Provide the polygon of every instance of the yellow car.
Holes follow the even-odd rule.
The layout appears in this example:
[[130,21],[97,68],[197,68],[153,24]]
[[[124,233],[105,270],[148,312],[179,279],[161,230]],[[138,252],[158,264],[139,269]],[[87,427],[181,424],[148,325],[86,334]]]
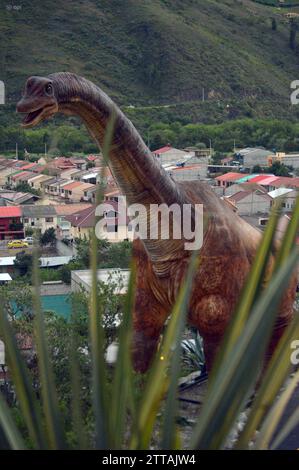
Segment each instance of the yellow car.
[[12,240],[14,241],[10,241],[7,246],[8,246],[9,249],[18,248],[24,248],[28,247],[28,243],[21,240]]

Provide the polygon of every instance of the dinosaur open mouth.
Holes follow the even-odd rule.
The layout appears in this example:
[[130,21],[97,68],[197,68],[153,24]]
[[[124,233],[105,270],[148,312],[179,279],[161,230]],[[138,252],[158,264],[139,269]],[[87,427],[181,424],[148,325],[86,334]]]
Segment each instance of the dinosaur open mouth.
[[58,108],[56,103],[52,104],[52,103],[30,112],[23,111],[23,110],[19,108],[19,112],[26,113],[24,118],[22,121],[22,127],[32,127],[38,124],[43,120],[46,118],[50,117],[52,115],[56,112]]
[[32,124],[41,113],[42,113],[43,109],[44,108],[41,108],[37,110],[29,113],[25,116],[22,122],[22,125],[26,126],[27,125]]

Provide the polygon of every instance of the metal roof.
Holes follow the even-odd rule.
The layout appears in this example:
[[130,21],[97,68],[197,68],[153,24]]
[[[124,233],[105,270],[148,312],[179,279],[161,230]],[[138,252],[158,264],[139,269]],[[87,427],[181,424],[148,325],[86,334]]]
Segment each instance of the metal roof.
[[14,265],[14,261],[16,257],[14,256],[11,257],[7,256],[5,257],[0,257],[0,266],[12,266]]
[[288,188],[284,188],[282,187],[268,193],[268,194],[271,198],[275,198],[280,197],[287,194],[288,193],[293,192],[293,189]]
[[[97,280],[104,283],[104,284],[115,283],[115,294],[126,294],[130,275],[130,271],[125,269],[112,268],[110,269],[101,269],[97,270]],[[71,272],[72,284],[72,288],[74,287],[73,284],[82,285],[89,290],[91,289],[92,279],[91,270],[75,270]]]
[[[215,178],[215,180],[220,181],[235,181],[241,178],[242,176],[240,173],[233,172],[229,172],[225,174]],[[245,176],[247,175],[243,175],[243,178]]]
[[[72,258],[72,256],[55,256],[53,257],[41,257],[40,260],[40,267],[51,267],[63,265],[68,263]],[[1,257],[0,260],[0,266],[13,266],[14,264],[14,260],[16,259],[16,255],[11,257]]]
[[251,179],[251,182],[257,183],[261,183],[262,182],[266,179],[275,177],[275,175],[271,174],[263,174],[259,175],[255,175],[254,178]]
[[83,180],[92,178],[96,178],[97,177],[99,173],[97,172],[92,172],[94,173],[90,173],[83,176],[82,177]]
[[237,180],[236,183],[242,183],[246,182],[251,181],[257,177],[256,173],[251,175],[246,175]]
[[0,282],[3,281],[12,281],[12,279],[9,273],[0,273]]
[[67,264],[71,261],[72,257],[72,256],[56,256],[52,257],[44,257],[40,258],[40,267],[50,267],[59,266]]
[[21,209],[23,218],[24,217],[33,218],[39,218],[51,216],[56,216],[56,211],[54,206],[50,205],[23,205]]

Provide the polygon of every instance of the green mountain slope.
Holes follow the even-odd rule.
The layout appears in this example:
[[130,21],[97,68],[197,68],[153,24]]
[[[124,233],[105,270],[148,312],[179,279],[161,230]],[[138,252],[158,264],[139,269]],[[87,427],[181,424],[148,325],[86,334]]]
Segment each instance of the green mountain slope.
[[[83,75],[99,84],[122,106],[178,105],[183,104],[175,113],[185,113],[189,105],[197,108],[192,114],[192,120],[201,119],[204,110],[221,119],[228,113],[216,111],[226,102],[233,101],[246,114],[250,105],[250,115],[263,115],[291,116],[295,111],[289,106],[290,82],[299,78],[299,56],[289,48],[289,26],[286,18],[276,9],[248,0],[77,0],[62,2],[51,0],[14,1],[0,0],[0,79],[5,81],[10,103],[14,103],[18,98],[26,76],[33,74],[44,74],[64,70],[72,71]],[[277,31],[271,30],[271,21],[274,14],[277,20]],[[201,104],[203,90],[208,104]]]

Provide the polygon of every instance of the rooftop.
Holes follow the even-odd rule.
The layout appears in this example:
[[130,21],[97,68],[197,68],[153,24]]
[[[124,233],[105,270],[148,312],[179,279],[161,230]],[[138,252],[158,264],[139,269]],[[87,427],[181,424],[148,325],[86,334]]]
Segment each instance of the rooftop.
[[51,216],[56,216],[56,213],[55,206],[49,205],[26,205],[21,207],[22,215],[22,216],[28,218],[39,218]]
[[[126,294],[129,280],[130,272],[129,270],[121,269],[99,269],[97,272],[97,278],[99,282],[103,282],[105,284],[110,284],[111,282],[115,284],[115,294]],[[71,272],[72,282],[72,289],[76,288],[76,286],[80,288],[84,287],[88,290],[92,289],[91,288],[92,280],[91,270],[75,270]]]
[[268,194],[271,198],[275,198],[283,196],[291,192],[293,192],[293,190],[289,188],[285,188],[281,187],[268,193]]
[[13,217],[21,217],[22,213],[20,208],[15,206],[7,206],[3,207],[0,207],[0,218]]
[[271,186],[278,187],[290,187],[299,188],[299,177],[292,178],[290,177],[277,177],[277,179],[275,181],[271,182]]
[[82,183],[79,181],[76,181],[63,185],[63,190],[71,190],[76,187],[81,185]]
[[4,199],[14,204],[20,204],[24,203],[29,200],[34,199],[39,199],[39,196],[37,196],[31,193],[20,192],[14,191],[3,191],[5,192],[0,191],[0,198]]
[[66,217],[66,221],[67,219],[74,227],[87,228],[94,227],[95,223],[95,207],[89,207]]
[[239,173],[231,172],[229,172],[225,174],[217,177],[214,179],[218,181],[228,182],[232,181],[236,181],[241,178],[250,175],[243,175]]
[[171,146],[165,146],[161,148],[154,151],[152,152],[155,154],[161,154],[169,151],[173,149]]
[[60,216],[67,216],[83,210],[84,209],[91,208],[92,206],[91,204],[87,203],[76,203],[72,204],[59,204],[52,207],[55,207],[56,214]]
[[234,202],[238,202],[254,193],[255,194],[264,198],[265,199],[269,199],[269,197],[267,194],[260,191],[256,191],[244,190],[246,191],[241,191],[232,195],[227,198],[234,201]]

